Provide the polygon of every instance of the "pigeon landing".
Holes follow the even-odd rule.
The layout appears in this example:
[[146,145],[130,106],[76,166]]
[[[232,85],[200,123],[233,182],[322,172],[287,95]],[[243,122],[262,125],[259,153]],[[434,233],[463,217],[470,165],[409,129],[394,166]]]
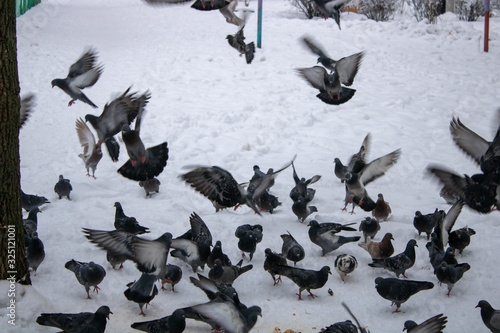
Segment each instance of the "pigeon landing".
[[83,153],[77,155],[84,161],[87,172],[87,176],[90,176],[90,168],[92,171],[92,176],[95,180],[95,171],[98,164],[102,157],[101,141],[96,142],[94,136],[89,128],[85,123],[82,118],[76,119],[76,130],[80,143],[83,148]]
[[70,192],[72,191],[72,187],[69,179],[64,179],[63,175],[59,175],[59,179],[57,183],[56,183],[54,187],[54,191],[58,194],[59,199],[62,199],[63,196],[67,197],[68,200],[72,200],[70,198]]
[[84,312],[75,314],[55,313],[43,313],[38,317],[36,321],[39,325],[55,327],[61,329],[65,332],[80,333],[86,332],[101,333],[105,331],[107,319],[109,319],[109,315],[113,314],[108,306],[102,306],[94,313]]
[[93,86],[99,78],[103,70],[102,65],[96,65],[97,52],[91,48],[85,52],[78,60],[78,61],[71,65],[67,77],[63,79],[59,78],[51,81],[52,87],[57,86],[72,98],[68,104],[70,107],[77,99],[97,109],[97,106],[80,90],[82,89]]
[[88,263],[75,261],[76,260],[70,260],[65,264],[65,268],[66,268],[74,273],[79,283],[84,286],[87,294],[87,298],[91,299],[90,294],[89,296],[90,287],[94,287],[94,290],[97,294],[99,289],[98,284],[102,282],[102,281],[106,275],[106,273],[103,267],[93,262],[92,261]]
[[254,42],[245,43],[245,39],[243,31],[244,27],[244,23],[235,35],[227,35],[226,38],[230,46],[237,50],[240,54],[240,56],[244,54],[245,55],[246,63],[249,64],[253,61],[255,52],[255,46]]

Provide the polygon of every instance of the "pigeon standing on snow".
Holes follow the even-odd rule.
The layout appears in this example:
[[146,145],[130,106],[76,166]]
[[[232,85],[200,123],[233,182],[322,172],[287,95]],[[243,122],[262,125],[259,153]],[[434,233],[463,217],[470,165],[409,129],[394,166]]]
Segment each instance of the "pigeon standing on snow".
[[84,161],[87,172],[87,176],[90,176],[90,168],[92,171],[92,176],[95,180],[95,171],[98,164],[102,157],[101,141],[96,142],[94,136],[89,128],[85,123],[82,118],[76,119],[76,130],[80,143],[83,148],[83,153],[77,155]]
[[236,265],[224,266],[220,260],[216,260],[213,267],[211,269],[208,274],[208,277],[218,285],[223,284],[232,285],[235,280],[241,275],[247,272],[253,268],[253,265],[242,266],[243,260],[242,258]]
[[361,221],[359,228],[359,231],[363,232],[364,238],[364,242],[366,243],[369,236],[372,240],[373,239],[380,229],[380,225],[378,221],[378,220],[368,217],[365,218],[365,219]]
[[387,278],[377,277],[375,280],[375,285],[376,289],[380,296],[388,300],[393,302],[397,307],[394,312],[400,312],[399,309],[402,303],[406,302],[411,296],[421,291],[431,289],[435,286],[432,282],[422,281],[405,280],[394,278]]
[[49,203],[48,199],[42,196],[35,195],[29,194],[25,194],[21,189],[21,204],[23,209],[28,212],[35,208],[37,208],[44,204]]
[[95,313],[85,312],[75,314],[57,313],[43,313],[38,317],[36,321],[39,325],[55,327],[61,329],[65,332],[72,332],[76,333],[81,332],[103,333],[105,331],[107,319],[109,319],[109,314],[113,314],[108,306],[101,306]]
[[131,327],[138,330],[150,333],[182,333],[184,330],[186,325],[185,320],[185,312],[181,309],[176,309],[171,315],[160,318],[155,320],[143,322],[137,322],[132,324]]
[[243,253],[243,257],[245,256],[245,252],[249,253],[250,261],[251,261],[256,250],[257,244],[261,242],[263,237],[263,229],[260,224],[254,225],[245,224],[238,227],[235,232],[235,236],[239,239],[238,243],[238,247]]
[[276,278],[276,274],[274,272],[274,267],[278,265],[285,266],[287,265],[287,261],[286,257],[282,254],[279,254],[273,251],[269,248],[265,248],[265,253],[264,270],[266,270],[270,274],[273,279],[274,285],[279,284],[277,283],[281,282],[281,277]]
[[341,246],[350,242],[355,242],[360,240],[361,236],[347,237],[336,235],[336,234],[343,230],[346,231],[356,231],[356,229],[348,226],[354,224],[354,223],[344,225],[336,223],[319,223],[315,220],[312,220],[309,224],[308,234],[311,241],[322,248],[322,255],[324,256],[328,253],[337,249]]
[[139,181],[139,186],[143,188],[146,194],[146,198],[150,197],[153,193],[159,193],[159,188],[161,184],[161,182],[156,178],[149,178],[151,179],[147,179],[144,181]]
[[27,257],[28,267],[30,268],[36,273],[38,267],[43,261],[45,257],[45,254],[43,242],[38,238],[38,233],[34,232],[29,236],[25,234],[26,259]]
[[380,259],[373,259],[373,263],[369,263],[369,266],[377,268],[382,268],[386,269],[395,273],[398,278],[401,274],[406,278],[405,274],[406,270],[410,268],[414,265],[416,257],[415,246],[419,247],[418,246],[415,240],[411,238],[407,244],[404,252],[388,258]]
[[316,191],[312,188],[308,188],[309,185],[314,183],[321,179],[321,175],[316,175],[311,178],[306,180],[305,178],[299,178],[296,172],[293,162],[292,163],[293,173],[293,177],[295,184],[290,193],[290,196],[293,200],[294,193],[299,193],[305,200],[308,204],[313,199]]
[[69,260],[65,265],[65,269],[66,268],[74,273],[79,283],[84,286],[87,293],[87,298],[91,299],[90,294],[89,296],[90,287],[94,287],[94,291],[97,293],[100,288],[98,286],[102,281],[106,275],[106,273],[103,267],[91,261],[87,263],[73,260]]
[[456,230],[449,233],[448,237],[448,241],[449,245],[454,251],[458,250],[461,255],[463,251],[470,243],[471,236],[476,234],[475,230],[467,226]]
[[290,261],[294,262],[294,266],[305,257],[305,251],[303,247],[298,243],[292,235],[288,231],[288,234],[282,234],[281,237],[283,241],[281,252]]
[[136,235],[144,234],[149,232],[149,228],[141,226],[137,221],[135,217],[130,217],[126,216],[119,201],[114,203],[115,211],[115,217],[114,226],[116,230],[127,232]]
[[140,315],[146,316],[143,310],[143,306],[151,301],[158,293],[158,289],[155,284],[158,277],[157,275],[153,274],[142,273],[141,277],[137,280],[133,282],[127,284],[128,289],[125,290],[124,294],[127,299],[134,302],[138,304],[141,310]]
[[165,269],[164,274],[158,277],[162,284],[161,290],[165,290],[164,285],[166,283],[170,284],[172,292],[175,292],[175,285],[181,280],[182,276],[182,271],[180,267],[172,264],[167,264]]
[[423,214],[419,211],[415,211],[415,216],[413,222],[414,227],[416,228],[420,236],[421,232],[426,233],[428,241],[432,232],[437,224],[444,218],[446,214],[443,210],[439,210],[436,208],[434,212],[429,214]]
[[451,291],[457,281],[458,282],[462,277],[464,273],[470,269],[470,265],[466,263],[450,265],[443,261],[435,270],[435,274],[438,279],[441,283],[446,284],[448,288],[448,292],[447,295],[449,296]]
[[220,240],[218,240],[215,244],[210,254],[207,259],[207,265],[210,269],[211,268],[215,265],[215,261],[219,259],[223,266],[232,266],[231,261],[227,255],[222,251],[222,244]]
[[478,306],[481,310],[481,315],[483,322],[488,329],[494,333],[500,333],[500,310],[494,309],[486,300],[482,300],[477,304],[476,309]]
[[97,52],[91,48],[85,52],[78,60],[78,61],[71,65],[69,72],[66,78],[58,78],[51,81],[52,87],[56,86],[60,88],[72,98],[68,104],[70,107],[76,100],[80,100],[96,109],[98,107],[80,90],[82,89],[93,86],[99,78],[103,70],[103,65],[96,65]]
[[432,317],[419,324],[411,320],[407,320],[404,324],[404,328],[403,331],[407,331],[409,333],[442,333],[446,326],[447,320],[447,316],[443,316],[443,314],[439,314]]
[[382,193],[379,193],[378,196],[377,200],[375,203],[375,207],[372,211],[372,216],[379,221],[386,221],[392,212],[391,208],[388,202],[385,201]]
[[394,248],[391,241],[394,239],[392,233],[386,233],[383,238],[380,242],[375,242],[368,238],[368,243],[359,243],[358,245],[367,251],[370,255],[372,259],[382,259],[390,257],[394,252]]
[[350,1],[351,0],[313,0],[323,14],[326,20],[329,16],[333,18],[337,24],[339,28],[339,30],[341,29],[340,24],[340,10],[344,5]]
[[323,287],[326,283],[328,279],[328,275],[331,274],[330,268],[327,266],[322,267],[319,271],[312,270],[300,268],[289,266],[275,266],[273,270],[275,274],[285,276],[294,282],[299,288],[298,299],[302,301],[301,293],[303,290],[307,290],[312,298],[316,297],[318,296],[311,293],[311,289],[318,289]]
[[318,211],[317,207],[310,205],[309,207],[306,197],[302,196],[299,192],[294,192],[290,194],[290,196],[293,201],[292,207],[292,211],[297,217],[301,222],[304,222],[307,217],[313,213]]
[[58,194],[60,200],[64,196],[66,196],[70,201],[70,192],[72,191],[72,187],[69,179],[64,179],[63,175],[59,175],[59,179],[57,183],[56,183],[54,187],[54,191]]
[[338,272],[342,280],[343,282],[346,276],[346,275],[351,273],[357,268],[358,264],[357,260],[354,256],[343,253],[341,253],[336,258],[334,263],[336,271]]

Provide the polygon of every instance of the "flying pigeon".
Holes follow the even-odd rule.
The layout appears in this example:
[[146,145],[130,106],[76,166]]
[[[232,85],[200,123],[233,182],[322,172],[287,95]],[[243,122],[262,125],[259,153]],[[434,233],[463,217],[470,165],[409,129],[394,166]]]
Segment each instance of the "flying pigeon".
[[477,304],[476,309],[478,306],[481,310],[481,317],[485,325],[491,332],[496,333],[500,333],[500,310],[494,309],[486,300],[482,300]]
[[394,252],[394,248],[391,241],[394,239],[392,233],[386,233],[383,238],[380,242],[375,242],[368,238],[368,243],[359,243],[358,245],[367,251],[370,255],[372,259],[382,259],[390,257]]
[[[187,173],[181,175],[181,179],[210,200],[216,209],[217,212],[222,209],[232,207],[243,204],[247,205],[254,210],[255,213],[261,215],[259,210],[256,206],[251,194],[246,192],[236,181],[229,172],[217,166],[207,167],[201,167],[195,168]],[[259,196],[261,193],[257,193]]]
[[68,104],[70,107],[76,100],[80,100],[96,109],[98,107],[80,90],[82,89],[93,86],[99,78],[103,70],[103,65],[96,65],[97,52],[93,49],[88,49],[70,68],[67,77],[63,79],[59,78],[52,80],[52,87],[57,86],[72,98]]
[[271,276],[273,279],[274,285],[279,284],[277,283],[281,282],[281,277],[276,278],[276,274],[274,272],[274,267],[278,265],[285,266],[287,265],[287,261],[286,257],[282,254],[277,253],[273,251],[269,248],[266,248],[265,251],[264,270],[268,272]]
[[255,52],[255,46],[254,42],[245,43],[245,39],[243,30],[246,25],[242,24],[241,27],[236,34],[232,35],[227,35],[226,38],[230,46],[237,50],[241,55],[245,54],[246,63],[249,64],[253,61]]
[[343,253],[340,253],[335,260],[334,265],[336,270],[339,274],[343,282],[345,279],[346,275],[351,273],[357,268],[358,264],[357,260],[354,256]]
[[311,289],[318,289],[323,287],[326,283],[328,279],[328,274],[331,274],[330,268],[327,266],[322,267],[319,271],[312,270],[289,266],[284,266],[278,265],[273,268],[275,274],[285,276],[294,282],[299,288],[298,299],[302,301],[301,293],[303,290],[307,290],[312,298],[316,297],[318,296],[311,293]]
[[113,162],[118,161],[119,151],[119,145],[114,136],[120,132],[125,124],[129,125],[137,116],[141,107],[143,107],[149,101],[150,95],[148,91],[141,95],[137,93],[130,93],[130,86],[126,91],[108,104],[106,104],[102,113],[98,117],[90,114],[85,115],[85,121],[90,122],[94,129],[96,130],[99,141],[104,143]]
[[141,186],[144,190],[146,194],[146,198],[150,197],[153,193],[159,193],[159,189],[161,182],[156,178],[150,178],[152,179],[147,179],[144,181],[139,181],[139,186]]
[[34,94],[31,93],[21,97],[20,102],[20,123],[19,128],[21,129],[31,115],[33,111],[33,109],[35,105],[35,99],[36,99]]
[[359,151],[351,156],[347,165],[343,165],[339,158],[334,158],[334,173],[336,177],[340,179],[343,184],[345,181],[345,175],[347,172],[352,173],[358,173],[364,168],[367,163],[366,155],[367,155],[369,147],[371,140],[371,136],[369,132],[365,137],[360,147]]
[[369,266],[378,268],[382,268],[386,269],[395,273],[398,278],[401,274],[406,278],[405,274],[406,270],[410,268],[414,265],[416,257],[415,246],[419,247],[418,246],[415,240],[411,238],[407,244],[404,252],[388,258],[380,259],[373,259],[373,262],[368,264]]
[[323,14],[325,19],[329,17],[333,18],[337,24],[340,31],[340,10],[344,5],[350,1],[351,0],[313,0],[314,2]]
[[226,7],[231,1],[232,0],[196,0],[191,6],[191,8],[203,11],[207,11],[219,9]]
[[141,226],[137,221],[135,217],[130,217],[126,216],[119,201],[114,203],[115,211],[115,217],[114,226],[116,230],[125,232],[136,235],[144,234],[149,232],[149,228]]
[[429,240],[430,236],[434,229],[437,224],[444,218],[446,214],[443,210],[439,210],[436,208],[434,212],[429,214],[423,214],[419,211],[415,211],[415,216],[413,220],[413,225],[417,230],[420,236],[421,232],[426,233],[427,237],[427,240]]
[[435,270],[434,272],[440,283],[447,285],[448,291],[447,295],[449,296],[451,291],[455,284],[462,278],[464,273],[470,269],[470,265],[466,263],[450,265],[443,261]]
[[359,228],[359,231],[363,232],[364,240],[365,244],[366,243],[369,236],[372,240],[373,239],[380,229],[380,225],[378,221],[378,220],[368,217],[365,218],[365,219],[361,221]]
[[90,287],[94,287],[94,291],[97,293],[100,288],[98,286],[102,281],[106,275],[106,273],[103,267],[97,264],[92,261],[87,263],[85,262],[80,262],[73,259],[65,263],[65,268],[66,268],[74,273],[79,283],[83,285],[87,293],[87,298],[91,299],[90,294],[89,296]]
[[158,294],[158,290],[155,284],[156,279],[157,280],[158,276],[154,274],[142,273],[140,278],[133,282],[127,284],[128,289],[125,290],[124,294],[128,301],[132,301],[138,304],[141,310],[140,315],[145,316],[145,314],[143,311],[143,306],[148,304]]
[[406,302],[411,296],[421,291],[431,289],[435,286],[433,283],[425,281],[420,281],[406,280],[394,278],[387,278],[377,277],[375,280],[375,285],[376,289],[380,296],[388,300],[393,302],[397,307],[393,313],[400,312],[399,309],[402,303]]
[[242,258],[236,265],[224,266],[220,260],[216,260],[213,267],[209,270],[208,277],[212,280],[218,285],[223,284],[232,285],[235,280],[241,275],[247,272],[253,268],[253,265],[242,266],[243,260]]
[[256,250],[257,244],[261,242],[263,235],[262,236],[263,229],[260,224],[253,225],[245,224],[246,225],[241,225],[237,228],[235,232],[235,236],[239,239],[238,244],[238,248],[243,252],[243,257],[245,256],[245,252],[249,253],[250,261],[251,261]]
[[29,194],[25,194],[21,189],[21,204],[23,209],[28,212],[35,208],[37,208],[44,204],[49,203],[48,199],[42,196],[35,195]]
[[307,180],[304,178],[299,178],[297,174],[294,166],[292,161],[293,177],[295,185],[290,192],[290,197],[293,201],[294,193],[299,193],[305,200],[308,204],[314,197],[316,192],[313,188],[308,188],[309,185],[314,183],[321,179],[321,175],[316,175]]
[[36,276],[37,267],[43,262],[45,256],[44,245],[42,241],[38,238],[38,234],[35,230],[31,235],[25,235],[25,242],[26,258],[28,263],[28,267],[32,269]]
[[307,217],[313,213],[318,211],[317,207],[316,206],[308,205],[308,203],[307,199],[298,192],[293,192],[290,196],[293,201],[292,207],[292,211],[302,223],[303,222],[307,219]]
[[281,237],[283,241],[281,252],[290,261],[294,262],[294,266],[305,257],[305,251],[303,247],[298,243],[292,235],[288,232],[287,234],[282,234]]
[[226,20],[226,22],[233,24],[237,26],[241,26],[245,23],[245,19],[240,18],[234,13],[235,9],[238,4],[238,0],[229,0],[229,3],[225,6],[219,9],[220,13],[223,15]]
[[54,191],[58,194],[60,200],[64,196],[66,196],[69,201],[70,199],[70,192],[72,191],[72,187],[69,179],[64,179],[63,175],[59,175],[59,179],[57,183],[56,183],[54,187]]
[[210,268],[214,267],[216,259],[220,260],[221,264],[225,266],[232,266],[231,261],[227,255],[222,251],[222,244],[220,240],[218,240],[212,249],[211,253],[210,254],[207,259],[207,266]]
[[352,223],[344,225],[336,223],[319,223],[315,220],[312,220],[309,224],[308,234],[311,241],[322,248],[322,255],[325,256],[329,252],[333,251],[337,249],[341,246],[350,242],[354,242],[359,241],[361,237],[357,236],[353,237],[347,237],[336,235],[339,232],[343,230],[346,231],[355,231],[357,230],[348,226],[355,223]]
[[92,169],[92,177],[95,178],[95,171],[98,164],[102,157],[101,140],[96,143],[95,138],[91,131],[82,118],[76,119],[76,130],[80,143],[83,148],[83,153],[77,155],[84,161],[87,172],[87,176],[90,176],[90,169]]
[[407,320],[404,324],[404,328],[403,331],[407,331],[409,333],[442,333],[446,326],[447,320],[447,316],[443,316],[443,314],[439,314],[432,317],[419,324],[411,320]]
[[160,318],[155,320],[142,322],[135,322],[130,326],[134,329],[150,333],[182,333],[184,330],[186,325],[185,320],[185,312],[181,309],[176,309],[171,315]]
[[24,221],[23,222],[24,234],[30,236],[37,232],[37,225],[38,221],[37,218],[37,214],[41,212],[39,208],[36,207],[31,210],[30,210],[27,218],[22,220]]
[[377,201],[375,203],[375,207],[372,211],[372,216],[379,221],[386,221],[392,212],[391,208],[388,202],[385,201],[382,193],[380,193],[379,192]]
[[56,327],[63,330],[63,332],[80,333],[89,332],[98,333],[102,333],[105,331],[107,319],[109,319],[109,314],[113,314],[108,306],[101,306],[95,313],[85,312],[73,314],[59,313],[43,313],[35,320],[39,325]]
[[161,289],[165,291],[164,284],[166,283],[170,283],[172,292],[175,292],[175,285],[181,280],[182,276],[182,271],[180,267],[172,264],[167,264],[164,273],[164,275],[158,277],[161,281],[162,285]]

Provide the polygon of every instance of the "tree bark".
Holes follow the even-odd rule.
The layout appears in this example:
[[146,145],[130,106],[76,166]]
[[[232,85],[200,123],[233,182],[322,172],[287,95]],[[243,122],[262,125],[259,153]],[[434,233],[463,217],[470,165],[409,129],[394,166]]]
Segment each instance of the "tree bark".
[[20,165],[19,146],[20,104],[17,59],[15,0],[0,1],[0,181],[0,280],[16,281],[23,284],[31,284],[27,262],[25,255],[24,238],[20,194]]

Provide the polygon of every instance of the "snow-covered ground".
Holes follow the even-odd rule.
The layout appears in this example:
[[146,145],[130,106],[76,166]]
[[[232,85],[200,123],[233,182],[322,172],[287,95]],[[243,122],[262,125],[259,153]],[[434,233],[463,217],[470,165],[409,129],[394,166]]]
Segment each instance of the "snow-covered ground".
[[[20,132],[22,188],[25,192],[47,196],[52,203],[43,206],[37,230],[45,245],[46,257],[29,287],[17,286],[16,327],[7,324],[6,292],[0,298],[3,332],[55,332],[34,322],[41,312],[94,312],[100,305],[108,305],[113,312],[106,332],[130,332],[132,322],[142,321],[137,304],[127,301],[123,293],[127,284],[141,276],[133,263],[126,262],[123,269],[115,272],[106,261],[105,252],[86,240],[80,228],[113,229],[115,201],[121,202],[125,212],[152,230],[147,237],[155,238],[167,231],[177,236],[189,229],[189,215],[194,211],[202,217],[234,263],[241,257],[234,232],[239,224],[262,224],[265,234],[251,263],[255,266],[234,283],[243,304],[260,306],[263,312],[252,332],[272,332],[275,328],[314,333],[333,323],[351,318],[340,304],[345,302],[371,332],[400,332],[408,318],[420,322],[441,312],[448,316],[447,332],[488,332],[475,305],[483,298],[500,309],[498,238],[500,233],[499,212],[481,216],[465,207],[454,227],[470,226],[477,231],[470,246],[457,259],[472,266],[447,297],[445,286],[439,286],[429,264],[425,237],[418,237],[412,223],[416,209],[426,213],[450,208],[439,195],[439,185],[424,174],[428,163],[441,163],[461,173],[473,174],[479,170],[452,142],[448,125],[453,116],[459,116],[465,125],[489,140],[496,133],[496,111],[500,104],[500,20],[491,18],[490,53],[483,53],[483,22],[461,22],[452,13],[441,16],[437,24],[418,23],[408,15],[399,15],[393,21],[377,23],[354,13],[342,13],[340,31],[333,20],[307,19],[286,1],[264,1],[262,48],[258,50],[251,66],[230,47],[224,37],[237,31],[217,11],[202,12],[191,9],[188,4],[153,8],[138,0],[46,0],[18,19],[18,61],[22,95],[31,91],[38,97],[35,112]],[[294,185],[291,168],[279,174],[271,191],[283,204],[272,214],[255,215],[248,207],[216,213],[210,202],[178,179],[188,165],[217,165],[230,171],[239,183],[251,179],[254,164],[264,169],[281,167],[296,155],[295,165],[299,176],[309,178],[318,173],[323,178],[311,187],[317,190],[313,203],[320,211],[311,217],[321,222],[358,222],[370,215],[358,209],[354,215],[342,211],[345,186],[333,175],[333,158],[338,157],[344,162],[357,150],[368,131],[373,135],[369,160],[401,147],[402,157],[386,175],[366,187],[372,199],[382,192],[394,211],[375,238],[379,241],[386,232],[394,233],[396,254],[403,251],[408,239],[417,238],[417,263],[407,273],[409,279],[433,281],[435,287],[411,297],[401,308],[403,313],[394,314],[390,302],[379,296],[374,287],[375,277],[393,277],[393,273],[369,267],[370,256],[353,242],[322,258],[320,248],[309,241],[307,222],[300,224],[291,210],[289,192]],[[133,91],[153,93],[140,132],[147,147],[168,141],[171,156],[161,176],[161,192],[146,200],[142,187],[115,172],[127,160],[123,143],[119,163],[112,163],[106,152],[96,171],[97,179],[88,178],[82,162],[77,156],[81,151],[74,125],[77,118],[100,113],[104,105],[131,85]],[[351,101],[339,106],[326,105],[314,96],[318,93],[296,74],[295,68],[314,66],[317,58],[298,42],[303,35],[313,36],[335,60],[363,50],[367,53],[352,87],[358,90]],[[281,234],[290,231],[306,250],[306,258],[297,265],[315,270],[329,264],[333,272],[324,288],[315,291],[320,297],[297,300],[298,287],[286,278],[276,287],[262,267],[265,248],[281,251]],[[95,110],[80,101],[68,108],[69,97],[49,84],[53,78],[66,76],[69,67],[89,45],[95,47],[105,68],[99,82],[85,93],[100,108]],[[174,292],[162,291],[146,310],[146,321],[170,314],[177,308],[205,302],[206,296],[189,282],[192,270],[174,257],[168,261],[183,267],[184,276]],[[84,289],[64,266],[67,260],[96,261],[108,270],[98,295],[87,301]],[[360,265],[343,283],[333,268],[334,259],[342,251],[356,256]],[[58,200],[52,188],[61,173],[73,183],[72,201]],[[245,30],[247,41],[256,41],[257,13],[252,14]],[[186,332],[208,332],[210,328],[201,322],[188,321]],[[256,9],[258,1],[252,0],[249,8]]]

